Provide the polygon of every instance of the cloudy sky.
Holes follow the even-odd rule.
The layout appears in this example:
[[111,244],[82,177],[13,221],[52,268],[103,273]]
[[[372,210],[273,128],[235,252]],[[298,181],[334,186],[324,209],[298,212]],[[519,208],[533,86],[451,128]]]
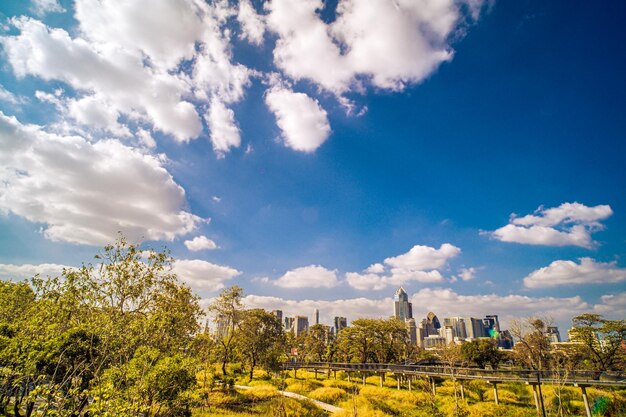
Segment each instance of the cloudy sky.
[[328,324],[334,315],[386,317],[392,314],[392,295],[399,285],[408,290],[419,318],[431,310],[441,316],[498,314],[506,320],[517,316],[548,315],[565,328],[574,314],[593,311],[612,317],[626,317],[626,101],[626,33],[622,28],[623,2],[544,1],[428,0],[244,0],[238,1],[160,0],[149,3],[111,0],[7,0],[0,3],[0,277],[17,281],[37,273],[57,275],[64,266],[79,266],[122,231],[131,241],[173,250],[175,272],[207,300],[232,283],[244,287],[248,307],[282,308],[286,314],[309,314],[317,307]]

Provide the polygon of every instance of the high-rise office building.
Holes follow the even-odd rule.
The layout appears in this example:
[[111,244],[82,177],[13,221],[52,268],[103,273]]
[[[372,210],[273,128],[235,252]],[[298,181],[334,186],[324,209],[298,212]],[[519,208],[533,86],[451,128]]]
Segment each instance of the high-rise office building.
[[412,304],[408,300],[408,296],[404,289],[401,287],[395,292],[394,311],[394,317],[400,320],[405,321],[405,320],[413,317],[412,310]]
[[550,341],[550,343],[557,343],[561,342],[560,334],[557,326],[548,326],[546,330],[546,334],[548,337]]
[[442,327],[437,317],[433,312],[429,312],[426,319],[422,320],[421,325],[420,325],[424,330],[427,336],[435,335],[439,335],[439,329]]
[[336,317],[338,316],[334,317],[334,328],[335,336],[337,336],[339,332],[340,331],[344,328],[347,327],[347,321],[346,317]]
[[296,337],[302,334],[307,332],[309,325],[308,317],[306,316],[297,316],[294,318],[293,327],[294,333]]
[[454,337],[460,339],[467,339],[467,333],[466,326],[464,318],[460,317],[451,317],[449,318],[444,318],[444,326],[451,326],[454,331]]
[[418,344],[417,332],[417,328],[415,319],[414,318],[410,318],[405,320],[405,322],[407,326],[407,330],[409,337],[411,343],[415,345]]
[[287,333],[288,332],[293,330],[294,321],[294,318],[292,317],[285,317],[284,320],[284,329]]
[[482,320],[477,318],[470,317],[465,321],[466,327],[467,339],[475,339],[483,337],[488,337],[484,324]]
[[489,337],[497,338],[500,331],[499,321],[497,315],[488,315],[483,319],[483,323],[486,332]]
[[282,310],[274,310],[270,313],[272,313],[282,325],[283,322],[283,314]]
[[314,311],[315,319],[315,324],[317,325],[321,324],[319,322],[319,309],[316,308]]

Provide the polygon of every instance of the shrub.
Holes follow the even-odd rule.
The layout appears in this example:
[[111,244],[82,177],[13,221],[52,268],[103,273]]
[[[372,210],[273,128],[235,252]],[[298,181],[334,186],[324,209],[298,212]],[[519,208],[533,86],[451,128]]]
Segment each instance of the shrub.
[[323,388],[318,388],[310,392],[308,396],[311,398],[327,403],[336,404],[347,396],[347,392],[341,388],[329,387],[321,387]]

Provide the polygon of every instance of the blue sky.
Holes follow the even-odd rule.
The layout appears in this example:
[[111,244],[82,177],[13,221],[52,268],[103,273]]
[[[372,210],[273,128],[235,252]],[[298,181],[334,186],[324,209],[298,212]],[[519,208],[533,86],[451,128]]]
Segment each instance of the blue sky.
[[36,272],[55,274],[62,265],[78,266],[121,230],[132,240],[173,250],[175,271],[207,300],[226,285],[239,284],[247,291],[246,305],[284,309],[287,314],[311,314],[316,306],[327,323],[334,315],[383,317],[391,314],[391,296],[401,284],[412,297],[416,316],[432,310],[441,316],[499,314],[506,319],[535,315],[551,316],[563,328],[574,314],[593,311],[612,317],[626,316],[625,212],[626,96],[626,37],[620,19],[626,8],[621,2],[461,1],[268,1],[216,2],[161,0],[149,11],[111,1],[8,0],[0,4],[0,271],[5,279],[22,279]]

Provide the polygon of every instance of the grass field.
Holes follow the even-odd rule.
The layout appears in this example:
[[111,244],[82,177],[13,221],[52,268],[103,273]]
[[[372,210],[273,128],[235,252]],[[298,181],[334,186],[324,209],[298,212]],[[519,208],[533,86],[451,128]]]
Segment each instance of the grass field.
[[[498,384],[499,405],[495,405],[492,385],[482,381],[466,382],[464,386],[465,399],[461,399],[458,384],[456,402],[452,380],[439,382],[434,396],[423,381],[414,381],[410,392],[405,382],[402,390],[397,390],[397,382],[392,375],[387,375],[382,388],[378,376],[366,377],[366,385],[362,385],[362,379],[353,377],[351,382],[347,382],[347,375],[341,372],[337,373],[337,380],[318,373],[316,380],[313,373],[300,370],[297,374],[297,378],[293,378],[293,372],[275,378],[261,371],[255,373],[255,378],[251,381],[241,375],[235,382],[241,385],[251,385],[252,389],[239,392],[215,390],[208,394],[207,407],[194,410],[194,417],[231,416],[322,416],[329,415],[311,403],[282,397],[277,390],[282,389],[304,395],[314,399],[341,407],[344,411],[333,414],[338,417],[396,417],[400,416],[413,417],[537,417],[531,387],[520,383]],[[574,387],[563,387],[559,390],[554,386],[545,385],[542,389],[547,416],[586,416],[580,390]],[[613,417],[626,416],[626,390],[611,390],[587,388],[594,417]]]

